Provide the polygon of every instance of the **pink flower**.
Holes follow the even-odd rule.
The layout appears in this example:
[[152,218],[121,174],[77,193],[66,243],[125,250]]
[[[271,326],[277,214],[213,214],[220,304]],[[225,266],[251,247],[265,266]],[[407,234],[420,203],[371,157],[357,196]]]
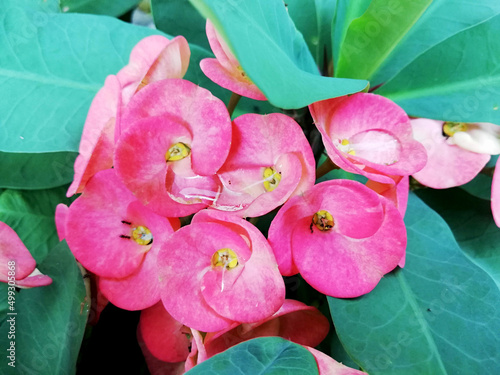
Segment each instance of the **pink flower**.
[[246,221],[226,213],[212,210],[204,210],[195,215],[190,225],[183,227],[172,235],[163,246],[158,256],[159,276],[162,286],[161,297],[164,305],[173,318],[194,329],[206,332],[213,332],[226,328],[234,323],[252,323],[264,319],[276,312],[283,303],[285,294],[284,283],[280,275],[270,246],[258,229]]
[[123,115],[122,120],[125,130],[118,141],[115,156],[115,169],[125,184],[144,204],[160,214],[167,216],[185,216],[195,212],[213,203],[220,190],[220,183],[215,174],[224,163],[228,154],[231,142],[231,121],[226,108],[222,102],[208,91],[188,81],[177,79],[169,79],[150,84],[138,92],[131,101]]
[[260,216],[283,204],[290,196],[302,194],[315,184],[315,161],[311,148],[300,127],[294,120],[283,114],[274,113],[269,115],[245,114],[233,120],[233,134],[231,148],[228,158],[218,173],[223,186],[221,193],[212,207],[220,210],[234,211],[240,216]]
[[52,280],[49,276],[43,275],[36,267],[36,262],[29,251],[23,243],[15,231],[11,227],[0,221],[0,281],[6,283],[13,282],[16,287],[25,288],[44,286],[51,284]]
[[79,148],[79,154],[75,161],[74,168],[75,172],[73,181],[67,192],[67,196],[69,197],[77,193],[81,193],[89,179],[97,172],[106,169],[111,168],[113,164],[113,156],[115,125],[118,120],[121,104],[121,99],[120,95],[121,87],[119,82],[115,75],[109,75],[106,80],[103,88],[100,89],[94,98],[90,107],[84,127]]
[[185,361],[189,355],[191,344],[191,330],[173,318],[165,309],[162,303],[160,302],[155,305],[142,311],[138,329],[140,330],[141,336],[150,353],[160,360],[166,362],[173,363]]
[[309,284],[319,291],[327,295],[343,298],[357,297],[371,291],[377,284],[383,275],[395,268],[404,255],[406,246],[406,231],[401,215],[392,203],[358,182],[347,180],[331,180],[316,185],[302,196],[293,197],[282,207],[269,227],[269,239],[279,265],[280,272],[284,275],[292,275],[299,272]]
[[497,161],[495,169],[493,176],[491,196],[491,207],[494,219],[497,226],[500,227],[500,162]]
[[319,345],[327,335],[329,330],[329,323],[326,317],[314,307],[306,305],[298,301],[286,299],[280,309],[274,314],[256,323],[231,326],[223,330],[212,333],[207,333],[204,342],[205,349],[208,358],[244,341],[259,337],[270,336],[277,336],[282,337],[290,341],[306,346],[315,346]]
[[418,142],[413,139],[412,130],[408,116],[401,108],[388,99],[374,94],[364,93],[358,93],[353,95],[330,99],[314,103],[309,107],[316,125],[322,135],[324,144],[329,157],[337,165],[348,172],[361,174],[372,180],[383,183],[396,184],[390,176],[407,176],[413,174],[424,167],[427,158],[424,147]]
[[118,179],[113,168],[97,173],[89,182],[83,194],[72,203],[67,214],[65,229],[67,243],[78,261],[87,269],[99,276],[99,288],[109,301],[121,308],[132,310],[139,310],[151,306],[160,300],[159,285],[156,269],[156,256],[161,246],[173,231],[172,226],[168,219],[158,216],[138,202],[134,196]]
[[212,50],[216,58],[209,58],[203,59],[200,63],[201,69],[206,76],[219,85],[237,94],[257,100],[267,100],[263,93],[255,85],[246,74],[226,43],[221,37],[215,29],[212,23],[207,18],[206,28],[207,36]]
[[186,40],[180,36],[171,40],[159,35],[154,35],[143,39],[135,46],[131,53],[129,64],[120,70],[116,76],[110,75],[106,80],[104,86],[96,95],[89,110],[85,124],[79,148],[79,155],[74,164],[75,174],[74,179],[67,193],[67,197],[82,192],[87,182],[95,173],[112,167],[114,145],[121,131],[120,113],[135,93],[149,83],[168,78],[183,78],[189,63],[190,51]]
[[[159,35],[152,35],[141,40],[133,49],[130,55],[129,63],[117,73],[117,77],[122,87],[122,96],[123,108],[129,103],[133,95],[143,88],[148,84],[165,79],[178,78],[183,78],[188,68],[190,57],[190,51],[189,46],[186,40],[183,36],[178,36],[170,40],[163,36]],[[116,140],[123,129],[120,127],[117,131]]]
[[422,184],[437,189],[443,189],[462,185],[472,180],[485,166],[490,159],[489,155],[469,151],[460,147],[453,142],[449,142],[449,135],[443,135],[443,126],[446,122],[428,119],[413,119],[411,122],[415,139],[421,142],[427,150],[428,158],[426,166],[420,171],[413,173],[413,177]]

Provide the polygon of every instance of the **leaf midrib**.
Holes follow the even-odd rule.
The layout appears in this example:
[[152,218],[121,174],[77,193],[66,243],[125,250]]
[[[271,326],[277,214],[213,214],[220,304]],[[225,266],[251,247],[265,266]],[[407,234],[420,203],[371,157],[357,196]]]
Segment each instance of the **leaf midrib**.
[[440,356],[437,346],[428,327],[425,323],[424,325],[425,319],[423,315],[418,306],[414,296],[402,272],[399,272],[397,278],[403,292],[406,297],[406,301],[407,301],[418,320],[422,329],[422,332],[427,341],[432,352],[436,354],[435,357],[439,364],[440,369],[443,374],[447,374],[446,368],[445,368]]
[[22,80],[35,82],[50,85],[93,92],[97,92],[101,87],[103,83],[86,83],[74,81],[58,77],[53,78],[45,76],[30,72],[12,70],[0,68],[0,76],[9,78],[13,78],[17,80]]

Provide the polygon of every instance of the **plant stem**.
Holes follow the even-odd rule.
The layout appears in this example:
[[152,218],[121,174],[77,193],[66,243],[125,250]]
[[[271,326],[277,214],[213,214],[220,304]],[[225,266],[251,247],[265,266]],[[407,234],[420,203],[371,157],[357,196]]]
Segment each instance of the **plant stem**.
[[231,117],[233,113],[241,97],[242,96],[233,92],[231,96],[228,104],[227,109],[230,115]]
[[328,158],[329,159],[326,159],[324,163],[319,166],[316,171],[316,179],[318,179],[325,175],[329,172],[336,169],[341,169],[335,164]]

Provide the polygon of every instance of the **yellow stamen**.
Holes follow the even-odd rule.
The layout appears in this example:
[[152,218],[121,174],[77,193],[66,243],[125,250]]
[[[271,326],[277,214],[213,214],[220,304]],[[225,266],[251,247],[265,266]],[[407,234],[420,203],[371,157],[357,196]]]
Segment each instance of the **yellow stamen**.
[[138,227],[132,229],[132,231],[131,236],[134,241],[140,245],[145,245],[143,246],[150,245],[153,241],[153,236],[151,232],[147,227],[143,226],[136,226]]
[[443,127],[443,131],[446,135],[451,137],[452,136],[456,133],[458,132],[462,132],[467,131],[468,128],[466,123],[460,122],[444,122]]
[[355,150],[352,147],[348,139],[342,139],[340,143],[340,148],[339,146],[340,151],[345,152],[350,155],[355,156],[356,154]]
[[217,251],[213,254],[211,262],[213,267],[224,267],[229,270],[234,268],[239,265],[237,256],[235,252],[228,248],[224,248]]
[[331,230],[334,226],[335,225],[333,217],[328,211],[324,210],[320,210],[313,215],[311,226],[310,227],[312,233],[313,229],[313,227],[312,229],[313,224],[321,231],[327,231]]
[[190,147],[185,144],[181,142],[177,142],[171,146],[165,155],[166,162],[171,161],[177,161],[182,159],[190,155]]
[[279,184],[281,180],[281,173],[279,173],[272,167],[266,167],[263,173],[264,180],[263,184],[265,189],[270,192],[274,190]]

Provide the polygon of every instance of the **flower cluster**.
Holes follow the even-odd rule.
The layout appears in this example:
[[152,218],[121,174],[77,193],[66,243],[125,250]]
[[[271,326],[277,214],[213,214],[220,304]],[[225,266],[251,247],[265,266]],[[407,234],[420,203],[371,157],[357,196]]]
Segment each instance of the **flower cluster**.
[[[81,193],[70,207],[59,206],[56,215],[58,230],[79,262],[95,276],[100,293],[113,304],[126,310],[142,310],[138,333],[148,364],[153,367],[170,363],[181,372],[240,342],[260,336],[280,336],[310,348],[322,373],[354,374],[360,371],[349,369],[312,348],[324,339],[329,329],[327,320],[317,309],[286,298],[283,277],[299,273],[310,285],[324,294],[339,298],[354,298],[370,292],[384,275],[405,262],[406,232],[403,220],[408,195],[410,175],[431,186],[443,187],[443,179],[464,183],[486,164],[488,157],[473,153],[467,177],[445,177],[434,164],[433,156],[426,144],[427,133],[450,158],[442,169],[449,169],[459,151],[441,138],[430,123],[411,120],[399,106],[383,97],[365,92],[310,104],[309,109],[331,162],[346,171],[367,177],[366,185],[356,181],[337,179],[316,184],[315,159],[310,145],[299,123],[281,112],[264,115],[248,113],[232,119],[224,103],[207,90],[183,79],[189,64],[190,49],[182,36],[170,40],[158,35],[142,40],[132,51],[129,64],[114,76],[109,76],[92,103],[86,121],[69,196]],[[201,61],[202,71],[215,82],[237,94],[265,101],[265,97],[242,69],[226,43],[208,21],[207,34],[216,58]],[[267,239],[248,217],[257,218],[276,209]],[[455,145],[473,144],[456,134],[452,137]]]

